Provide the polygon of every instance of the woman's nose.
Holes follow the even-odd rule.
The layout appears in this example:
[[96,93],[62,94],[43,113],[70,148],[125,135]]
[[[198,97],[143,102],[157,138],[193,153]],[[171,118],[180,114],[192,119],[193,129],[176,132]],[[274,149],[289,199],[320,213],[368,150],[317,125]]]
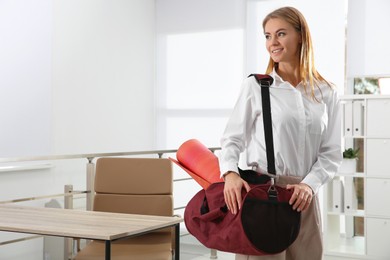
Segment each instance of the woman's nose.
[[279,43],[276,37],[272,37],[270,40],[270,44],[273,45],[277,45]]

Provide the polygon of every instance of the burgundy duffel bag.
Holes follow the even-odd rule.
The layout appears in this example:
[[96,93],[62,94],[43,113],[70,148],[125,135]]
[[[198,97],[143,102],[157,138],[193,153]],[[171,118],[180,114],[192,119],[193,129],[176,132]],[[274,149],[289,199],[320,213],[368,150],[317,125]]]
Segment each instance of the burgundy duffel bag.
[[280,253],[292,244],[298,235],[300,226],[300,213],[292,209],[288,202],[293,192],[287,189],[274,185],[271,189],[271,184],[250,185],[252,189],[247,193],[243,190],[243,203],[241,209],[235,215],[228,211],[224,199],[223,192],[224,182],[216,183],[210,185],[207,190],[200,190],[190,201],[185,210],[184,216],[185,224],[189,232],[199,240],[204,245],[209,248],[227,252],[251,255],[263,255]]

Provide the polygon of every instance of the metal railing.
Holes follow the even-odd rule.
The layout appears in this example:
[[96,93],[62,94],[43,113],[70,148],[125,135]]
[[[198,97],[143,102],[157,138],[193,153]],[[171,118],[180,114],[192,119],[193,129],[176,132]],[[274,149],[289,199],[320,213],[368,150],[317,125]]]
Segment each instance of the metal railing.
[[[0,201],[0,204],[23,202],[49,198],[64,197],[64,208],[69,209],[73,209],[73,200],[76,195],[86,195],[86,210],[92,210],[93,205],[94,187],[95,166],[94,159],[102,157],[114,157],[151,156],[155,155],[159,158],[163,158],[164,155],[176,153],[177,149],[172,149],[168,150],[158,150],[142,151],[124,152],[102,153],[81,154],[67,155],[40,156],[9,158],[0,158],[0,169],[2,164],[49,161],[79,159],[86,159],[86,191],[73,191],[73,185],[65,185],[64,189],[64,193],[13,199]],[[72,259],[72,254],[74,246],[70,239],[65,239],[64,254],[64,259]],[[42,237],[34,235],[18,239],[7,240],[0,243],[0,246],[19,242]],[[217,251],[211,248],[210,259],[217,259]],[[190,177],[186,178],[176,178],[172,181],[176,182],[192,180]],[[220,150],[219,146],[207,148],[214,153],[215,151]],[[14,169],[8,165],[2,168],[4,172],[8,169]],[[185,208],[185,206],[178,207],[175,207],[174,210],[180,210]],[[22,166],[20,170],[24,170]]]

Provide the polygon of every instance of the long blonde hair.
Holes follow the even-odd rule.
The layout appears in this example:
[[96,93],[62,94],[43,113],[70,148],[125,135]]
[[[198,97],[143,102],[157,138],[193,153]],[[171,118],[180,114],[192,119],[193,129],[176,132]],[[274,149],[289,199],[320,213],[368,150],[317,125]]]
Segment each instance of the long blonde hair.
[[[315,96],[314,87],[316,86],[320,91],[322,96],[321,90],[319,86],[319,82],[325,82],[329,87],[333,87],[329,82],[324,79],[316,69],[314,63],[314,55],[313,48],[310,31],[306,20],[300,11],[295,8],[291,7],[284,7],[277,9],[270,13],[264,18],[262,26],[264,31],[266,23],[271,19],[276,18],[282,19],[292,25],[295,29],[301,36],[301,44],[299,65],[300,67],[300,79],[303,83],[306,94],[309,86],[310,88],[311,95],[314,100],[319,101]],[[275,67],[277,69],[278,64],[273,61],[271,56],[265,73],[270,74]]]

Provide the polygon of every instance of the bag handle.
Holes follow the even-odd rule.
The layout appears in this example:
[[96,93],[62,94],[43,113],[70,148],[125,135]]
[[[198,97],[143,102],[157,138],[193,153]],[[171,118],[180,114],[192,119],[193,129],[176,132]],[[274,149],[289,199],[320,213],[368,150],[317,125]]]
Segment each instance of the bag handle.
[[201,215],[199,216],[194,216],[194,219],[205,222],[216,221],[220,220],[221,218],[225,217],[228,211],[226,204],[225,205],[219,208],[212,209],[210,212],[207,208],[207,211],[202,212],[202,208],[201,211]]
[[274,154],[273,135],[272,128],[272,120],[271,113],[270,98],[269,87],[273,84],[273,79],[270,75],[256,74],[252,74],[248,76],[254,76],[261,87],[262,98],[263,120],[265,139],[266,148],[267,164],[267,171],[271,174],[276,175],[275,163]]
[[[275,160],[274,155],[273,137],[272,128],[272,121],[270,101],[270,94],[269,89],[273,82],[273,78],[271,76],[262,74],[252,74],[249,76],[254,76],[258,83],[261,87],[262,98],[263,120],[265,140],[267,161],[267,172],[276,176]],[[274,180],[275,179],[271,178],[271,185],[268,191],[268,197],[270,201],[276,201],[278,196],[278,192],[274,184],[275,184]]]

